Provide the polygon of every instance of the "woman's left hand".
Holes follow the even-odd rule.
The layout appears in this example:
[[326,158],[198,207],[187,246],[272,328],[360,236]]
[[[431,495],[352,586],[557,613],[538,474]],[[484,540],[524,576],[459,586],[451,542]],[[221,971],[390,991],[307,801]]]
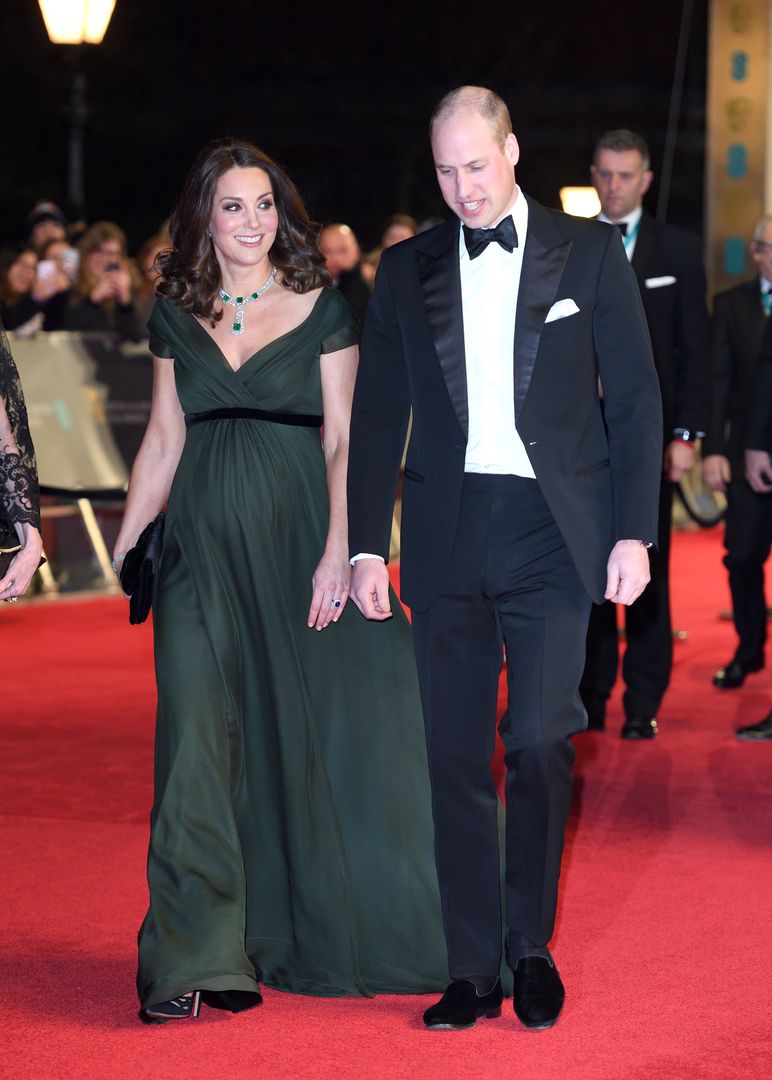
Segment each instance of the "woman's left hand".
[[346,605],[349,593],[351,568],[346,555],[331,555],[325,554],[318,565],[312,579],[313,595],[308,617],[308,627],[320,630],[339,620]]
[[7,573],[0,581],[0,601],[11,601],[25,593],[40,563],[42,548],[42,543],[39,531],[27,525],[25,529],[24,545],[11,562]]

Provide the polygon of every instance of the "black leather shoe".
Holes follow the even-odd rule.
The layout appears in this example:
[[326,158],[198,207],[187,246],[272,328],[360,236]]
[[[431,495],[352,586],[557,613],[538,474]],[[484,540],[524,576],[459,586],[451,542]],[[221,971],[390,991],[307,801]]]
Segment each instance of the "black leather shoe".
[[736,734],[739,739],[749,741],[772,741],[772,711],[763,720],[756,724],[742,727],[737,730]]
[[437,1030],[461,1030],[474,1027],[478,1018],[492,1019],[500,1016],[503,993],[499,980],[490,992],[480,996],[473,982],[466,980],[454,980],[448,987],[440,1001],[425,1012],[423,1018],[426,1027]]
[[565,991],[557,969],[550,961],[543,957],[530,955],[521,958],[514,970],[513,1006],[516,1016],[525,1027],[534,1030],[541,1030],[553,1026],[558,1019],[564,1003]]
[[717,671],[713,679],[714,686],[721,689],[734,689],[742,686],[747,674],[762,670],[764,664],[761,658],[747,663],[743,663],[733,660],[728,664]]
[[637,716],[628,716],[621,730],[621,738],[628,740],[650,740],[656,737],[658,729],[656,718],[652,718]]

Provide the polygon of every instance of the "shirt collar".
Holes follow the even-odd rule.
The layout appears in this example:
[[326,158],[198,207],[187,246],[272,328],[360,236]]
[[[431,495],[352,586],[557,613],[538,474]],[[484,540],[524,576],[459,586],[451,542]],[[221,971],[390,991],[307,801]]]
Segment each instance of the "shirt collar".
[[[494,225],[490,226],[492,228],[509,215],[513,218],[518,241],[518,248],[522,251],[525,242],[528,223],[528,207],[527,200],[518,185],[516,185],[516,196],[509,208]],[[459,218],[459,250],[462,258],[469,258],[463,234],[463,223]]]
[[642,208],[640,205],[630,213],[621,218],[616,222],[612,222],[611,219],[601,212],[596,219],[600,221],[611,224],[626,223],[629,231],[637,225],[642,215]]

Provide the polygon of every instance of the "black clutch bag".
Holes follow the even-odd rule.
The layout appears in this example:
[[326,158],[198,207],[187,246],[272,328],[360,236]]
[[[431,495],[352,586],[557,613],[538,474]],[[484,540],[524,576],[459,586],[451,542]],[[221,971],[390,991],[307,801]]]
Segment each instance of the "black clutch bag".
[[0,579],[5,577],[11,562],[15,556],[21,549],[21,544],[15,530],[12,526],[6,527],[0,524]]
[[139,624],[146,620],[151,609],[155,580],[161,556],[165,517],[163,512],[158,514],[140,535],[135,545],[126,553],[120,572],[120,581],[123,591],[130,596],[129,617],[130,624]]
[[[0,579],[4,578],[9,568],[12,561],[21,550],[22,546],[15,528],[11,525],[6,525],[0,522]],[[47,561],[41,557],[39,565],[42,565]]]

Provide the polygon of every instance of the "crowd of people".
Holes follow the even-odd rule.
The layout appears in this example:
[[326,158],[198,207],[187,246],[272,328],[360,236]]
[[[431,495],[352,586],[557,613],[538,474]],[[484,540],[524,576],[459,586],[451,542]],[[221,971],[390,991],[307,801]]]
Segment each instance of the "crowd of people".
[[[6,331],[20,337],[29,337],[42,330],[107,331],[116,334],[120,340],[137,341],[147,337],[147,324],[155,299],[155,286],[158,280],[157,255],[170,246],[168,221],[163,222],[156,233],[143,242],[133,257],[129,255],[126,234],[119,225],[105,220],[88,226],[82,221],[69,223],[61,209],[51,201],[41,201],[32,208],[23,227],[24,241],[0,247],[0,318]],[[328,223],[321,231],[318,241],[333,279],[361,321],[371,290],[382,250],[417,233],[419,226],[409,214],[395,214],[384,221],[375,247],[363,253],[351,227],[341,223]]]
[[[113,565],[118,573],[148,522],[167,509],[153,602],[158,701],[155,786],[148,871],[151,904],[138,939],[140,1018],[149,1024],[195,1017],[202,1002],[234,1013],[261,1004],[259,983],[317,995],[446,990],[422,1018],[427,1028],[459,1030],[498,1016],[507,990],[522,1026],[548,1029],[561,1015],[565,991],[550,950],[574,757],[572,737],[588,725],[600,730],[618,666],[617,604],[627,613],[623,739],[653,740],[672,662],[668,559],[673,484],[696,463],[696,444],[703,439],[705,482],[728,496],[727,553],[739,645],[714,680],[729,691],[764,663],[763,564],[770,547],[772,367],[770,219],[762,220],[750,244],[759,275],[716,299],[712,340],[698,239],[645,213],[642,200],[653,178],[645,139],[626,128],[606,133],[593,150],[592,177],[601,201],[600,224],[560,214],[524,195],[514,180],[520,152],[505,103],[485,87],[460,87],[439,101],[429,126],[437,179],[451,219],[423,232],[404,214],[388,220],[377,249],[363,257],[350,226],[330,222],[318,235],[289,176],[258,147],[229,139],[207,145],[194,162],[166,234],[147,242],[134,269],[118,226],[96,222],[71,246],[58,208],[45,204],[30,215],[29,244],[4,270],[3,314],[25,333],[33,325],[137,335],[140,307],[147,306],[154,373],[152,416],[134,466]],[[23,544],[0,584],[0,600],[18,598],[40,553],[36,503],[7,497],[30,480],[31,461],[6,421],[1,450],[14,467],[3,507]],[[412,613],[414,649],[386,570],[395,489],[409,423],[413,424],[404,470],[401,588]],[[489,768],[499,675],[506,647],[509,706],[500,729],[506,752],[506,844],[500,845],[497,796]],[[738,732],[745,739],[772,739],[768,717]]]

